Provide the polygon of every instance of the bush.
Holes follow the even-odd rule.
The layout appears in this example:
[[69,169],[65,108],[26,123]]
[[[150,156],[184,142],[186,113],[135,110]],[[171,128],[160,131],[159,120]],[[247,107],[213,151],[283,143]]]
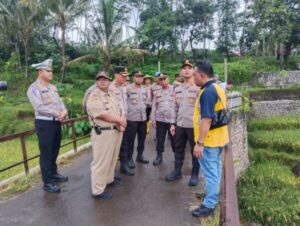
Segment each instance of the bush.
[[98,64],[92,64],[84,63],[84,62],[82,63],[74,64],[67,67],[67,78],[71,78],[72,80],[80,78],[81,79],[94,79],[97,72],[101,70],[102,69],[102,65]]
[[276,162],[271,162],[267,163],[259,164],[250,167],[244,176],[238,181],[238,186],[240,213],[242,218],[249,222],[256,222],[265,225],[298,225],[300,222],[300,180],[293,175],[289,167],[280,165]]

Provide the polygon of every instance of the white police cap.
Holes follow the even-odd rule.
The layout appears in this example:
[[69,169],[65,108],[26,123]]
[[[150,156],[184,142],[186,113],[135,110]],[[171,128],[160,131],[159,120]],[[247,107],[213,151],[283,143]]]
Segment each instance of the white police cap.
[[32,64],[32,68],[33,67],[38,70],[43,69],[48,71],[52,71],[52,64],[53,60],[52,59],[48,59],[40,63],[36,64]]

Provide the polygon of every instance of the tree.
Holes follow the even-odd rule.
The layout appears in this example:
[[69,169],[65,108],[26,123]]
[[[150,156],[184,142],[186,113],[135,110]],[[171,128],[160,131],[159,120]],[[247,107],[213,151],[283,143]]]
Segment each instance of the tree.
[[118,0],[99,0],[98,4],[95,8],[96,12],[96,15],[90,17],[91,33],[91,41],[97,51],[96,53],[92,53],[74,60],[70,62],[70,64],[92,58],[96,58],[100,54],[103,58],[103,70],[108,71],[113,58],[120,60],[126,59],[128,63],[132,62],[138,58],[142,59],[147,52],[147,51],[138,48],[135,45],[131,44],[131,38],[122,41],[122,24],[126,19],[125,17],[127,9],[125,4]]
[[229,57],[229,51],[236,46],[236,42],[237,38],[236,34],[237,30],[237,8],[238,4],[236,0],[218,0],[218,36],[216,44],[217,48],[218,51],[224,54],[228,57]]
[[12,27],[16,32],[15,37],[16,39],[20,38],[23,44],[25,53],[25,78],[28,78],[28,71],[29,51],[30,49],[29,42],[39,21],[43,17],[42,4],[41,0],[31,0],[15,1],[11,0],[4,4],[0,2],[1,15],[3,14],[7,21]]
[[166,0],[150,0],[147,4],[145,10],[141,13],[140,18],[141,24],[142,24],[140,28],[136,30],[138,36],[141,41],[140,45],[142,48],[146,48],[153,52],[157,52],[157,59],[160,60],[161,51],[167,44],[172,42],[173,40],[175,21],[175,15],[171,7]]
[[[299,0],[275,0],[271,1],[265,0],[254,0],[252,7],[253,15],[256,20],[256,25],[259,31],[265,31],[272,33],[274,38],[275,38],[280,42],[281,62],[281,67],[284,59],[286,68],[288,65],[290,51],[292,46],[299,44],[300,40],[299,35],[299,15],[300,5]],[[285,45],[285,52],[284,50]]]
[[89,1],[87,0],[53,0],[47,1],[45,0],[47,4],[47,8],[49,9],[49,13],[51,17],[53,17],[56,22],[61,30],[61,58],[62,62],[61,75],[61,82],[63,82],[65,78],[66,56],[65,49],[66,37],[65,32],[66,34],[67,25],[69,25],[73,20],[76,17],[84,12]]

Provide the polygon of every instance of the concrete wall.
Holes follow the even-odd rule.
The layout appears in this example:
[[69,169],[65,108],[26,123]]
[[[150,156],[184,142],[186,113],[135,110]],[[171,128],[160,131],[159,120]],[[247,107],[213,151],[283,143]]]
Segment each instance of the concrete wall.
[[[228,98],[229,108],[229,113],[230,119],[229,130],[233,155],[233,159],[236,178],[237,178],[248,168],[249,164],[248,148],[247,129],[247,116],[245,112],[241,111],[239,107],[242,105],[242,95],[238,93],[230,94],[229,93]],[[239,105],[235,104],[239,103]]]
[[273,72],[265,73],[260,73],[255,76],[253,80],[253,83],[263,85],[269,87],[273,87],[284,86],[297,83],[300,83],[300,71],[288,71],[287,74],[271,73]]

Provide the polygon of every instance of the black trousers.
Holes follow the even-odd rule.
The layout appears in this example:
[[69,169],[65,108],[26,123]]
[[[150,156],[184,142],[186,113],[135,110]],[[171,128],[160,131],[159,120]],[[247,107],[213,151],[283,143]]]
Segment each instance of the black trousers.
[[133,155],[134,149],[134,143],[137,133],[138,139],[138,143],[137,147],[138,155],[142,155],[144,151],[146,135],[146,121],[136,122],[138,121],[128,121],[127,119],[127,125],[126,130],[127,134],[128,154],[128,159],[131,159]]
[[56,161],[58,156],[61,143],[62,134],[61,133],[61,123],[57,121],[35,120],[35,124],[36,132],[37,133],[40,152],[40,165],[42,177],[43,182],[46,184],[51,182],[53,175],[57,173],[57,166]]
[[174,153],[175,149],[175,141],[174,136],[170,133],[170,129],[171,125],[170,123],[161,122],[157,121],[156,124],[156,135],[157,143],[156,147],[157,153],[158,155],[164,152],[164,147],[166,135],[168,132],[168,136],[170,137],[171,146]]
[[126,163],[128,160],[128,136],[127,127],[125,131],[124,130],[121,146],[119,156],[119,158],[122,163]]
[[181,168],[183,164],[185,155],[185,148],[188,140],[191,148],[192,162],[193,170],[198,171],[200,167],[198,161],[194,155],[193,154],[193,150],[195,145],[194,138],[194,129],[192,128],[184,128],[177,126],[176,125],[175,142],[175,167],[177,168]]
[[151,107],[147,107],[146,110],[146,118],[147,122],[150,121],[150,117],[152,108]]

